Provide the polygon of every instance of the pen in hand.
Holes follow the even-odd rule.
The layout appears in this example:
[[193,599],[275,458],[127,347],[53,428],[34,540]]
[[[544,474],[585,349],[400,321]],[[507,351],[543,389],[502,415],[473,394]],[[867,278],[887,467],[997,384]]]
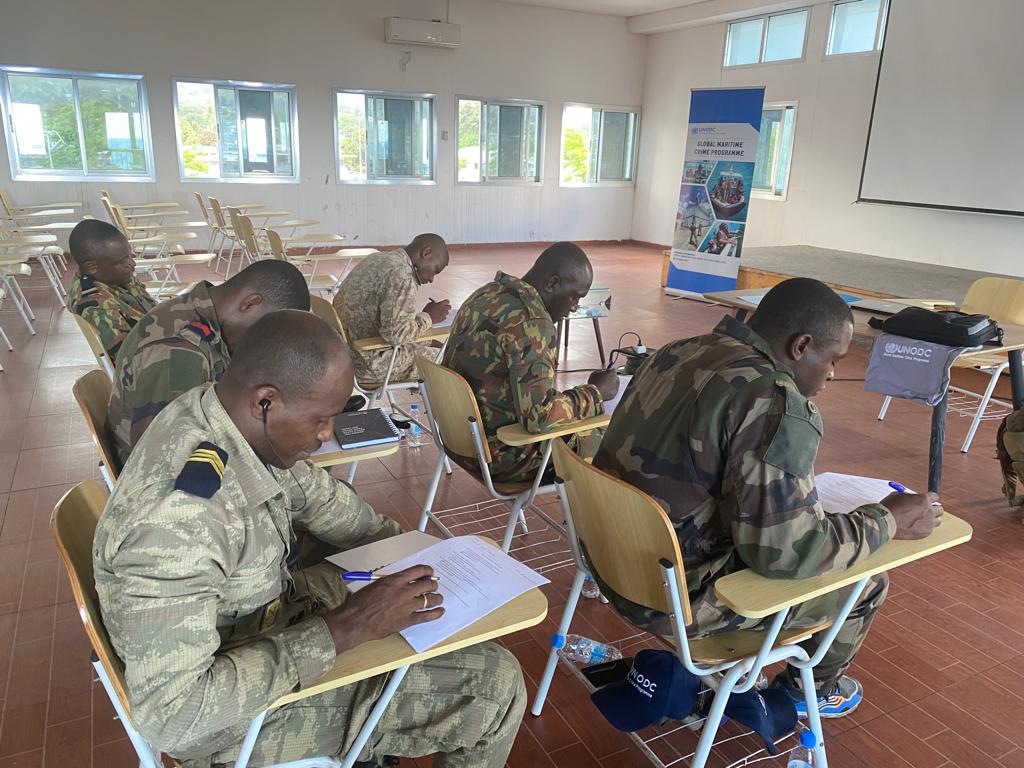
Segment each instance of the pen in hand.
[[[384,577],[369,571],[348,571],[341,574],[343,580],[348,581],[375,581]],[[432,576],[428,580],[438,581],[440,577]]]
[[[896,493],[904,494],[908,492],[906,487],[894,481],[889,481],[888,484]],[[941,502],[932,502],[931,507],[941,506]]]

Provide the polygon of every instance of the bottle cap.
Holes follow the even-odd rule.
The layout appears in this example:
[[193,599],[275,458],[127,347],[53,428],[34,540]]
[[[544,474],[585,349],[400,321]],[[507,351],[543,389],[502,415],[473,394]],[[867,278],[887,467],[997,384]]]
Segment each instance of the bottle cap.
[[553,648],[558,649],[562,648],[565,645],[566,639],[564,635],[558,634],[557,633],[551,636],[551,644]]
[[801,732],[800,739],[801,746],[811,749],[817,746],[817,739],[812,731],[808,729]]

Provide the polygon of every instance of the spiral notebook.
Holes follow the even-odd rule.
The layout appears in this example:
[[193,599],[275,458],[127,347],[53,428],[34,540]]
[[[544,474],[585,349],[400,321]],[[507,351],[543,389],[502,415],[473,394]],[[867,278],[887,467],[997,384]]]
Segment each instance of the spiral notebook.
[[387,415],[378,407],[370,410],[338,414],[334,422],[334,433],[342,450],[347,450],[400,441],[401,434]]

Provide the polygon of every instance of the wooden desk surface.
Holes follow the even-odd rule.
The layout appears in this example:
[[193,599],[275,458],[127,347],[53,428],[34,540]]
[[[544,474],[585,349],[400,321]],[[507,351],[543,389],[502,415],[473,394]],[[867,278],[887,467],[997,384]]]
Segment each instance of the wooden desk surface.
[[[360,339],[350,342],[350,346],[354,349],[361,351],[369,351],[383,349],[391,349],[392,345],[379,336]],[[429,329],[417,338],[417,342],[443,341],[450,335],[451,325],[442,327]]]
[[310,461],[316,466],[326,468],[337,465],[387,456],[395,453],[399,450],[400,442],[398,441],[355,449],[343,450],[334,438],[323,445],[320,450],[315,453],[310,457]]

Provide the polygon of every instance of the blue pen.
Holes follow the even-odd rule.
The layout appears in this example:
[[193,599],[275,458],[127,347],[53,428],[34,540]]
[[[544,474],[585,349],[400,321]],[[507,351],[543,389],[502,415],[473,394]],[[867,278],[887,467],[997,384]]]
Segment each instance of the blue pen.
[[379,579],[380,577],[368,571],[350,571],[342,573],[343,580],[348,581],[370,581]]
[[889,481],[888,484],[892,489],[898,493],[902,494],[907,492],[907,489],[899,483],[893,481]]

